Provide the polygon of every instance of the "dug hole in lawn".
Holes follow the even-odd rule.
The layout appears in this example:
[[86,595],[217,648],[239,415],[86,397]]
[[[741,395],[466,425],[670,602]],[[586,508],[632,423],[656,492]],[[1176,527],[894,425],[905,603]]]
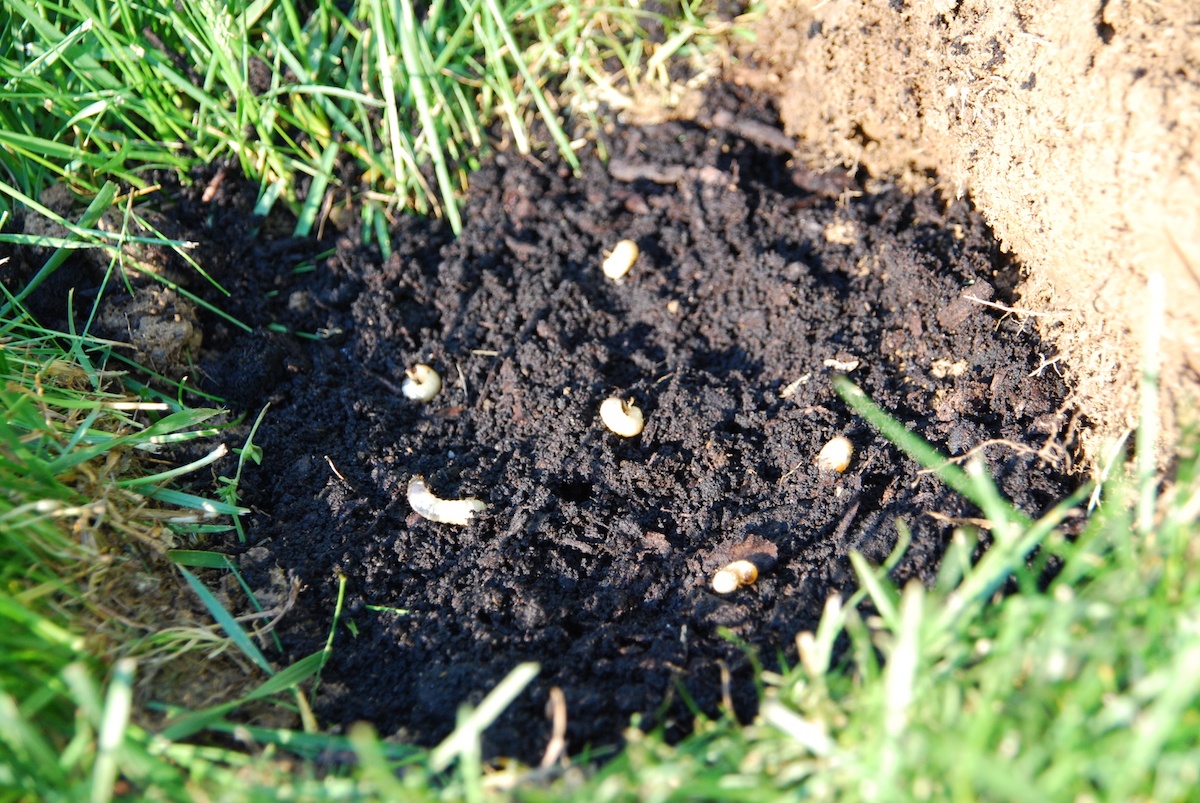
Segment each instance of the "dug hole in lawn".
[[[165,376],[188,376],[247,416],[227,440],[236,443],[265,404],[271,405],[255,440],[264,460],[243,473],[247,541],[207,544],[233,555],[266,605],[299,593],[278,626],[288,662],[323,648],[343,576],[347,600],[314,709],[334,729],[362,719],[403,740],[432,746],[452,729],[459,703],[476,700],[522,661],[540,661],[542,673],[486,734],[486,751],[538,762],[552,734],[544,709],[554,686],[564,691],[570,750],[618,743],[632,716],[682,736],[694,722],[684,694],[707,715],[718,715],[727,689],[738,718],[754,715],[752,664],[729,634],[758,651],[768,666],[818,621],[827,596],[855,588],[850,551],[881,563],[896,543],[898,519],[912,528],[913,543],[893,578],[931,581],[954,527],[978,521],[979,512],[877,435],[834,394],[829,378],[844,372],[882,406],[954,459],[981,458],[1007,498],[1034,517],[1071,493],[1105,438],[1133,424],[1144,277],[1158,270],[1170,284],[1165,350],[1166,414],[1194,383],[1197,296],[1196,21],[1181,2],[1144,10],[1064,4],[775,5],[733,86],[711,86],[693,118],[615,127],[605,143],[611,164],[585,149],[579,178],[552,157],[500,153],[474,175],[458,239],[438,220],[398,218],[389,257],[348,233],[318,243],[269,234],[289,230],[291,221],[253,217],[257,186],[231,177],[206,196],[207,178],[172,189],[172,236],[198,242],[197,261],[232,293],[226,298],[193,277],[178,280],[254,328],[248,333],[164,290],[137,289],[136,305],[114,293],[98,318],[102,336],[128,340]],[[42,322],[54,325],[72,286],[94,293],[105,267],[75,256],[29,300]],[[479,500],[450,523],[427,520],[407,500],[416,476],[436,503]],[[599,413],[607,398],[635,399],[643,421],[631,437],[609,431]],[[404,396],[405,373],[420,363],[441,376],[441,390],[424,403]],[[624,240],[638,247],[619,283],[604,274],[604,260]],[[5,281],[16,287],[44,258],[15,254]],[[823,447],[839,437],[850,443],[831,471],[817,463]],[[717,573],[744,562],[748,572],[713,589]],[[147,699],[171,701],[172,688],[140,690]]]
[[[882,563],[897,541],[897,519],[911,526],[914,541],[894,577],[931,581],[954,527],[980,514],[882,438],[833,393],[830,377],[845,372],[880,404],[960,461],[977,454],[1017,506],[1036,516],[1076,487],[1075,417],[1063,378],[1038,355],[1050,353],[1033,326],[983,302],[1009,304],[1020,274],[969,202],[840,172],[817,181],[775,145],[783,138],[769,97],[743,89],[713,86],[705,104],[720,125],[685,121],[614,129],[606,143],[616,169],[585,148],[580,178],[552,158],[499,154],[474,175],[458,239],[437,220],[398,219],[390,258],[346,235],[312,272],[294,272],[299,243],[265,241],[248,228],[255,189],[227,179],[210,203],[188,189],[179,212],[211,231],[190,231],[191,240],[215,242],[202,263],[233,291],[229,311],[257,328],[251,335],[212,320],[199,365],[207,387],[252,414],[272,403],[256,439],[265,457],[244,474],[248,545],[227,544],[263,596],[289,571],[301,582],[296,605],[278,626],[292,659],[324,646],[341,576],[346,578],[346,606],[314,706],[333,727],[364,719],[404,740],[433,745],[450,731],[458,704],[476,699],[521,661],[540,661],[543,672],[486,734],[486,751],[537,763],[552,734],[544,709],[554,686],[564,691],[570,750],[619,743],[633,716],[680,737],[695,721],[684,694],[709,716],[721,712],[724,668],[737,717],[750,718],[756,701],[751,662],[730,635],[759,651],[768,665],[817,622],[828,595],[855,589],[851,550]],[[414,476],[440,499],[480,501],[472,515],[449,524],[429,520],[407,500]],[[422,403],[401,393],[407,369],[428,364],[443,378],[439,394]],[[639,426],[613,431],[601,410],[606,400],[635,401]],[[617,284],[603,266],[620,241],[636,242],[639,253]],[[778,134],[746,140],[737,131]]]

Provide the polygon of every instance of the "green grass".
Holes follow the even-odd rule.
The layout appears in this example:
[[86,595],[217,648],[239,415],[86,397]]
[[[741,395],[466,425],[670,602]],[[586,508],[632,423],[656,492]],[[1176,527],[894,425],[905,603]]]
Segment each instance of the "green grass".
[[[0,50],[0,182],[9,203],[27,203],[51,182],[66,182],[82,195],[94,196],[107,180],[144,189],[154,168],[184,173],[197,165],[229,159],[260,184],[260,212],[282,201],[294,213],[299,236],[322,226],[335,207],[362,203],[368,235],[375,219],[406,209],[443,216],[457,232],[461,224],[459,205],[469,172],[489,149],[489,127],[498,122],[504,135],[523,154],[550,143],[575,167],[574,140],[590,133],[587,113],[568,124],[562,105],[594,111],[598,80],[608,88],[610,99],[672,83],[666,68],[689,61],[697,71],[729,25],[702,17],[685,2],[677,15],[641,11],[636,5],[512,0],[437,0],[418,10],[411,0],[359,0],[344,4],[317,2],[306,17],[296,0],[176,3],[82,0],[48,3],[11,0],[0,9],[0,36],[13,46]],[[661,27],[661,44],[646,41],[642,25]],[[610,57],[622,66],[613,74],[602,65]]]
[[[36,799],[90,790],[94,799],[108,799],[117,770],[136,775],[150,736],[129,730],[134,659],[125,657],[108,666],[100,656],[106,643],[129,635],[109,621],[96,588],[113,582],[122,569],[160,548],[167,538],[167,525],[186,519],[197,524],[240,509],[162,487],[180,470],[144,471],[132,479],[128,465],[152,463],[152,455],[166,444],[209,437],[216,431],[203,426],[217,411],[181,408],[161,398],[127,393],[109,363],[110,345],[79,334],[49,332],[18,314],[0,322],[0,539],[0,654],[6,656],[0,674],[0,791],[0,796]],[[173,783],[186,776],[179,768],[163,765],[160,781]],[[99,677],[111,673],[105,689],[101,689]],[[207,457],[189,467],[195,469],[210,461]]]
[[[361,205],[363,231],[386,234],[388,217],[401,209],[425,210],[455,223],[467,174],[497,132],[522,152],[553,144],[569,159],[575,141],[602,123],[596,104],[641,111],[687,88],[669,69],[682,63],[703,74],[707,52],[729,30],[686,3],[669,17],[633,6],[464,0],[317,3],[306,18],[295,2],[149,4],[10,0],[0,11],[0,34],[21,45],[0,52],[0,242],[56,248],[30,283],[0,304],[0,800],[221,799],[404,800],[760,800],[798,792],[817,799],[1183,800],[1200,784],[1200,538],[1200,433],[1185,431],[1166,478],[1157,469],[1157,337],[1146,342],[1143,419],[1130,469],[1117,461],[1077,537],[1064,536],[1062,522],[1083,515],[1088,488],[1035,521],[1010,507],[977,464],[955,467],[846,383],[838,385],[848,405],[983,511],[992,546],[975,562],[976,528],[956,530],[935,585],[895,587],[889,577],[907,542],[880,568],[852,556],[862,589],[849,599],[830,599],[817,632],[797,634],[798,665],[763,670],[760,714],[752,723],[698,718],[695,734],[676,746],[634,730],[625,749],[602,765],[579,756],[566,768],[483,767],[479,735],[538,670],[522,664],[476,707],[459,710],[454,733],[434,751],[393,744],[361,725],[346,735],[323,733],[308,707],[330,647],[283,667],[269,659],[277,642],[254,629],[264,612],[228,557],[200,548],[205,533],[235,527],[242,464],[259,456],[253,441],[222,446],[214,410],[186,408],[172,392],[135,382],[112,345],[79,332],[50,332],[28,316],[21,301],[80,247],[96,249],[111,259],[110,292],[144,243],[130,191],[148,187],[151,169],[179,171],[226,157],[260,184],[260,210],[284,203],[308,233],[349,200]],[[235,660],[249,679],[221,703],[203,707],[158,706],[165,721],[150,731],[139,719],[139,681],[173,662],[202,667]],[[111,617],[103,601],[147,578],[200,603],[211,622],[144,628]],[[185,473],[209,469],[229,449],[238,455],[237,467],[206,499],[171,487]],[[64,219],[36,200],[50,182],[66,182],[91,204]],[[293,714],[296,730],[245,725],[239,712],[268,703]],[[37,238],[12,229],[15,209],[56,219],[62,236]],[[184,467],[157,464],[156,450],[183,441],[209,444]],[[223,603],[210,589],[220,573],[230,573],[239,592]],[[116,233],[96,224],[111,208],[120,224]],[[655,42],[638,34],[640,26],[661,28]],[[186,256],[188,243],[165,243]],[[341,607],[329,612],[331,635]]]

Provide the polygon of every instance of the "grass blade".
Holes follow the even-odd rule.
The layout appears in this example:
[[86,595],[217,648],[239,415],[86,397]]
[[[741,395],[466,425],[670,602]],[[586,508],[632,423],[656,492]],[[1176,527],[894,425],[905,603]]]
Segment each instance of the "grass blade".
[[[0,308],[0,318],[4,318],[39,286],[46,279],[57,270],[71,253],[69,249],[59,247],[22,289]],[[76,225],[81,229],[91,228],[112,204],[119,188],[112,182],[107,182],[92,200]],[[51,212],[50,217],[55,217]],[[1,182],[0,187],[4,186]]]
[[1029,524],[1028,518],[1011,506],[978,479],[973,479],[963,470],[869,399],[861,389],[843,375],[835,375],[831,381],[838,394],[849,406],[910,457],[931,471],[951,488],[983,509],[993,509],[1002,504],[1005,508],[1004,520]]
[[524,689],[540,671],[540,664],[528,662],[517,666],[484,698],[477,708],[469,711],[450,735],[430,753],[429,764],[435,772],[443,771],[455,758],[473,750],[477,750],[482,733]]
[[1157,441],[1159,433],[1158,388],[1161,357],[1161,325],[1165,312],[1165,281],[1161,273],[1152,273],[1147,279],[1147,298],[1140,392],[1140,419],[1136,437],[1136,468],[1139,488],[1136,523],[1139,531],[1145,534],[1153,528],[1156,505]]
[[894,632],[896,640],[885,667],[883,689],[885,705],[884,710],[883,739],[879,758],[878,789],[895,789],[898,774],[902,765],[905,733],[909,723],[909,709],[916,695],[914,688],[920,663],[921,637],[925,592],[921,583],[913,581],[906,586],[900,600],[899,618]]
[[268,697],[292,689],[318,671],[325,659],[324,652],[318,652],[309,655],[275,674],[245,697],[200,710],[186,713],[173,720],[160,734],[164,738],[173,741],[184,739],[218,723],[226,715],[247,702]]
[[455,190],[451,182],[442,145],[442,136],[435,124],[429,100],[429,83],[431,76],[423,73],[418,62],[420,50],[416,39],[418,32],[422,30],[416,21],[411,0],[399,0],[401,12],[395,22],[399,29],[401,44],[401,53],[408,80],[408,87],[413,97],[421,124],[425,146],[432,159],[440,189],[443,208],[453,230],[456,234],[461,231],[462,223],[458,209]]
[[179,569],[193,590],[200,598],[213,617],[233,642],[258,666],[269,675],[276,674],[270,664],[242,627],[207,588],[187,569],[179,565]]
[[132,709],[132,686],[136,663],[132,658],[125,658],[117,661],[109,686],[102,717],[92,778],[91,793],[91,803],[107,803],[111,800],[118,775],[120,754]]

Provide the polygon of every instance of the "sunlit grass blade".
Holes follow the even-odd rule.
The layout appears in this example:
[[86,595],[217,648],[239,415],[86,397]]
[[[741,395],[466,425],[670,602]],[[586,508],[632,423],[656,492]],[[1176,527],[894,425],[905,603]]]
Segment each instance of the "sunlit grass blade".
[[1161,322],[1164,318],[1166,303],[1165,281],[1161,273],[1152,273],[1147,280],[1147,308],[1143,320],[1145,325],[1142,360],[1139,421],[1136,437],[1136,467],[1139,493],[1137,500],[1137,526],[1140,532],[1147,533],[1153,528],[1157,496],[1158,449],[1157,442],[1159,435],[1159,395],[1158,390],[1161,356]]
[[[338,581],[338,589],[334,612],[331,618],[330,626],[323,651],[324,660],[326,661],[333,655],[333,646],[338,626],[341,622],[346,592],[347,580],[344,575],[339,574]],[[321,679],[320,668],[316,674],[313,684],[313,695],[315,696],[319,687]]]
[[[199,517],[230,516],[240,516],[249,513],[248,509],[200,496],[176,490],[172,488],[156,488],[149,491],[142,492],[144,496],[179,508],[194,510]],[[192,518],[181,512],[179,518]]]
[[457,758],[471,751],[478,751],[478,745],[483,732],[524,689],[540,671],[540,664],[529,662],[516,666],[475,708],[467,708],[454,731],[431,752],[429,762],[433,771],[441,771]]
[[455,190],[451,182],[443,148],[443,135],[436,126],[430,102],[428,81],[433,77],[423,72],[419,60],[421,49],[416,41],[420,29],[417,24],[411,0],[399,0],[400,13],[395,21],[399,32],[402,59],[407,75],[407,87],[413,98],[421,124],[424,145],[432,160],[440,189],[444,212],[454,232],[458,233],[462,227]]
[[380,741],[374,729],[368,723],[357,723],[350,728],[349,738],[362,768],[363,779],[379,790],[381,798],[387,800],[402,800],[406,799],[405,790],[397,778]]
[[107,453],[115,448],[140,442],[152,444],[157,443],[156,438],[175,435],[178,431],[192,427],[209,420],[221,412],[211,408],[196,408],[176,411],[142,428],[120,435],[111,435],[101,431],[96,434],[96,442],[79,448],[46,463],[46,471],[56,474]]
[[[14,0],[15,24],[24,47],[0,65],[0,79],[16,102],[0,110],[0,161],[25,196],[36,197],[51,179],[65,180],[89,196],[108,179],[140,187],[148,170],[166,168],[183,175],[196,165],[231,156],[263,189],[260,212],[282,199],[301,219],[299,231],[325,202],[315,186],[302,206],[295,190],[307,176],[327,181],[329,159],[358,166],[365,193],[390,195],[410,210],[442,209],[453,226],[466,173],[488,146],[482,131],[498,119],[507,122],[519,150],[531,148],[526,124],[531,111],[541,118],[563,160],[579,168],[563,122],[569,109],[597,129],[596,99],[618,82],[632,81],[631,96],[659,84],[664,99],[683,86],[667,67],[675,62],[697,67],[728,33],[729,23],[701,15],[687,3],[655,13],[627,4],[440,2],[420,8],[391,0],[357,0],[346,5],[301,6],[290,0],[231,7],[205,2],[160,8],[123,2],[114,7],[84,3],[48,6]],[[373,108],[385,107],[385,148],[377,148]],[[622,61],[621,76],[607,76],[605,61],[615,56]],[[432,165],[437,187],[428,186],[422,171]]]
[[[18,305],[44,281],[58,269],[70,254],[70,249],[58,248],[41,268],[10,301],[0,308],[0,318],[8,315],[14,306]],[[107,181],[100,191],[91,201],[78,222],[78,227],[84,229],[92,227],[109,207],[117,193],[117,185]]]
[[1014,537],[1003,542],[997,540],[972,569],[966,573],[958,587],[947,596],[939,623],[940,628],[945,632],[963,615],[967,607],[984,603],[1013,573],[1023,569],[1028,555],[1089,496],[1091,488],[1085,485]]
[[874,604],[885,624],[891,629],[895,629],[899,621],[898,608],[899,596],[894,589],[888,587],[885,583],[886,574],[882,572],[877,573],[860,553],[851,552],[849,558],[862,588]]
[[217,599],[190,571],[180,565],[179,570],[221,628],[238,647],[248,657],[261,669],[269,675],[275,674],[275,670],[242,627]]
[[526,83],[526,89],[530,92],[541,117],[558,149],[560,155],[574,170],[579,171],[579,162],[564,131],[558,122],[556,113],[551,107],[537,79],[532,73],[526,63],[521,50],[514,41],[509,25],[495,0],[483,0],[484,6],[497,24],[497,29],[509,50],[509,54]]
[[878,762],[879,770],[876,780],[877,788],[890,789],[895,787],[903,761],[905,733],[910,721],[910,709],[916,695],[915,686],[919,683],[918,672],[921,664],[922,634],[925,595],[923,586],[914,581],[906,586],[900,598],[899,615],[894,627],[895,641],[887,659],[883,682],[884,701],[882,740]]
[[[247,735],[257,744],[277,746],[296,756],[319,760],[323,755],[342,752],[348,753],[354,749],[354,744],[349,736],[326,732],[316,734],[282,728],[272,728],[225,720],[217,720],[206,726],[210,731],[230,737],[240,734]],[[400,765],[416,763],[425,757],[426,751],[411,745],[378,741],[378,746],[385,761]]]
[[301,237],[308,236],[324,201],[327,187],[332,175],[335,159],[338,153],[338,146],[331,142],[324,150],[317,174],[312,181],[306,201],[299,215],[292,236]]
[[126,479],[118,481],[119,487],[132,488],[144,485],[164,483],[197,470],[213,463],[228,454],[228,449],[224,444],[220,444],[204,457],[162,472],[141,477]]
[[890,416],[866,396],[864,392],[843,375],[835,375],[832,380],[833,386],[843,400],[890,441],[923,466],[931,471],[951,488],[983,509],[1000,518],[1000,522],[1012,522],[1024,525],[1030,521],[1001,497],[990,480],[979,474],[974,478],[901,423]]
[[[179,566],[225,570],[229,571],[239,585],[256,612],[261,613],[263,608],[253,591],[234,562],[226,554],[204,550],[193,550],[177,549],[167,551],[167,557]],[[271,634],[276,647],[282,652],[283,646],[277,633],[273,630]],[[341,596],[339,596],[339,613],[340,609]],[[327,644],[326,653],[330,651]]]
[[91,802],[104,803],[112,799],[114,786],[118,776],[120,755],[132,708],[132,687],[136,661],[126,658],[116,662],[110,682],[100,723],[97,745],[97,754],[93,765]]
[[166,739],[176,741],[186,738],[207,728],[218,722],[227,714],[249,701],[263,699],[284,692],[292,690],[319,670],[325,659],[323,651],[309,655],[274,674],[249,694],[241,698],[207,708],[186,713],[172,720],[160,735]]

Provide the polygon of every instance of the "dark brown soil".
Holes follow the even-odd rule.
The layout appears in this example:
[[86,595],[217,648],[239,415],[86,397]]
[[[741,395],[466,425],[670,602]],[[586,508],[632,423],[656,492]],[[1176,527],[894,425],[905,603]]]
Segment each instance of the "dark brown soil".
[[[1018,276],[969,202],[809,174],[780,154],[716,127],[675,123],[617,132],[608,147],[639,178],[619,181],[589,152],[579,179],[555,163],[502,153],[475,175],[459,239],[438,223],[409,218],[397,222],[390,259],[346,237],[313,271],[293,270],[315,244],[255,237],[250,191],[231,180],[208,206],[186,193],[178,216],[205,225],[188,236],[210,242],[206,264],[234,294],[224,307],[257,328],[251,335],[204,315],[203,385],[252,417],[271,403],[257,439],[265,458],[244,477],[248,545],[231,544],[252,581],[265,589],[275,566],[296,574],[303,584],[298,603],[279,626],[291,660],[322,648],[333,616],[339,576],[346,577],[346,607],[315,704],[322,721],[335,727],[363,719],[415,743],[432,744],[450,732],[459,703],[477,699],[522,660],[542,663],[540,676],[488,733],[488,751],[537,761],[550,734],[544,708],[552,685],[566,693],[570,750],[617,743],[635,715],[676,735],[692,727],[685,696],[708,715],[719,713],[725,665],[738,717],[750,717],[756,700],[747,656],[728,636],[750,643],[773,668],[800,631],[815,627],[827,596],[854,588],[850,550],[881,562],[894,545],[898,518],[913,528],[913,544],[894,577],[932,580],[952,527],[944,519],[978,514],[850,413],[831,389],[829,360],[859,364],[850,374],[876,401],[948,453],[960,455],[994,438],[1009,441],[979,450],[1008,497],[1035,516],[1073,489],[1063,451],[1053,468],[1035,454],[1066,429],[1065,388],[1053,369],[1037,370],[1047,350],[1026,326],[962,295],[1005,301]],[[477,496],[490,506],[465,529],[422,520],[410,510],[404,489],[415,474],[443,497]],[[613,394],[636,399],[648,418],[644,433],[628,441],[608,433],[598,419],[599,402]],[[707,587],[715,570],[746,551],[761,565],[758,583],[723,598]],[[407,366],[426,361],[441,371],[446,388],[423,407],[397,393]],[[620,286],[600,274],[603,252],[625,237],[637,240],[643,254]],[[812,461],[823,444],[841,433],[857,451],[844,475],[822,475]],[[714,93],[712,108],[772,126],[762,103]]]

